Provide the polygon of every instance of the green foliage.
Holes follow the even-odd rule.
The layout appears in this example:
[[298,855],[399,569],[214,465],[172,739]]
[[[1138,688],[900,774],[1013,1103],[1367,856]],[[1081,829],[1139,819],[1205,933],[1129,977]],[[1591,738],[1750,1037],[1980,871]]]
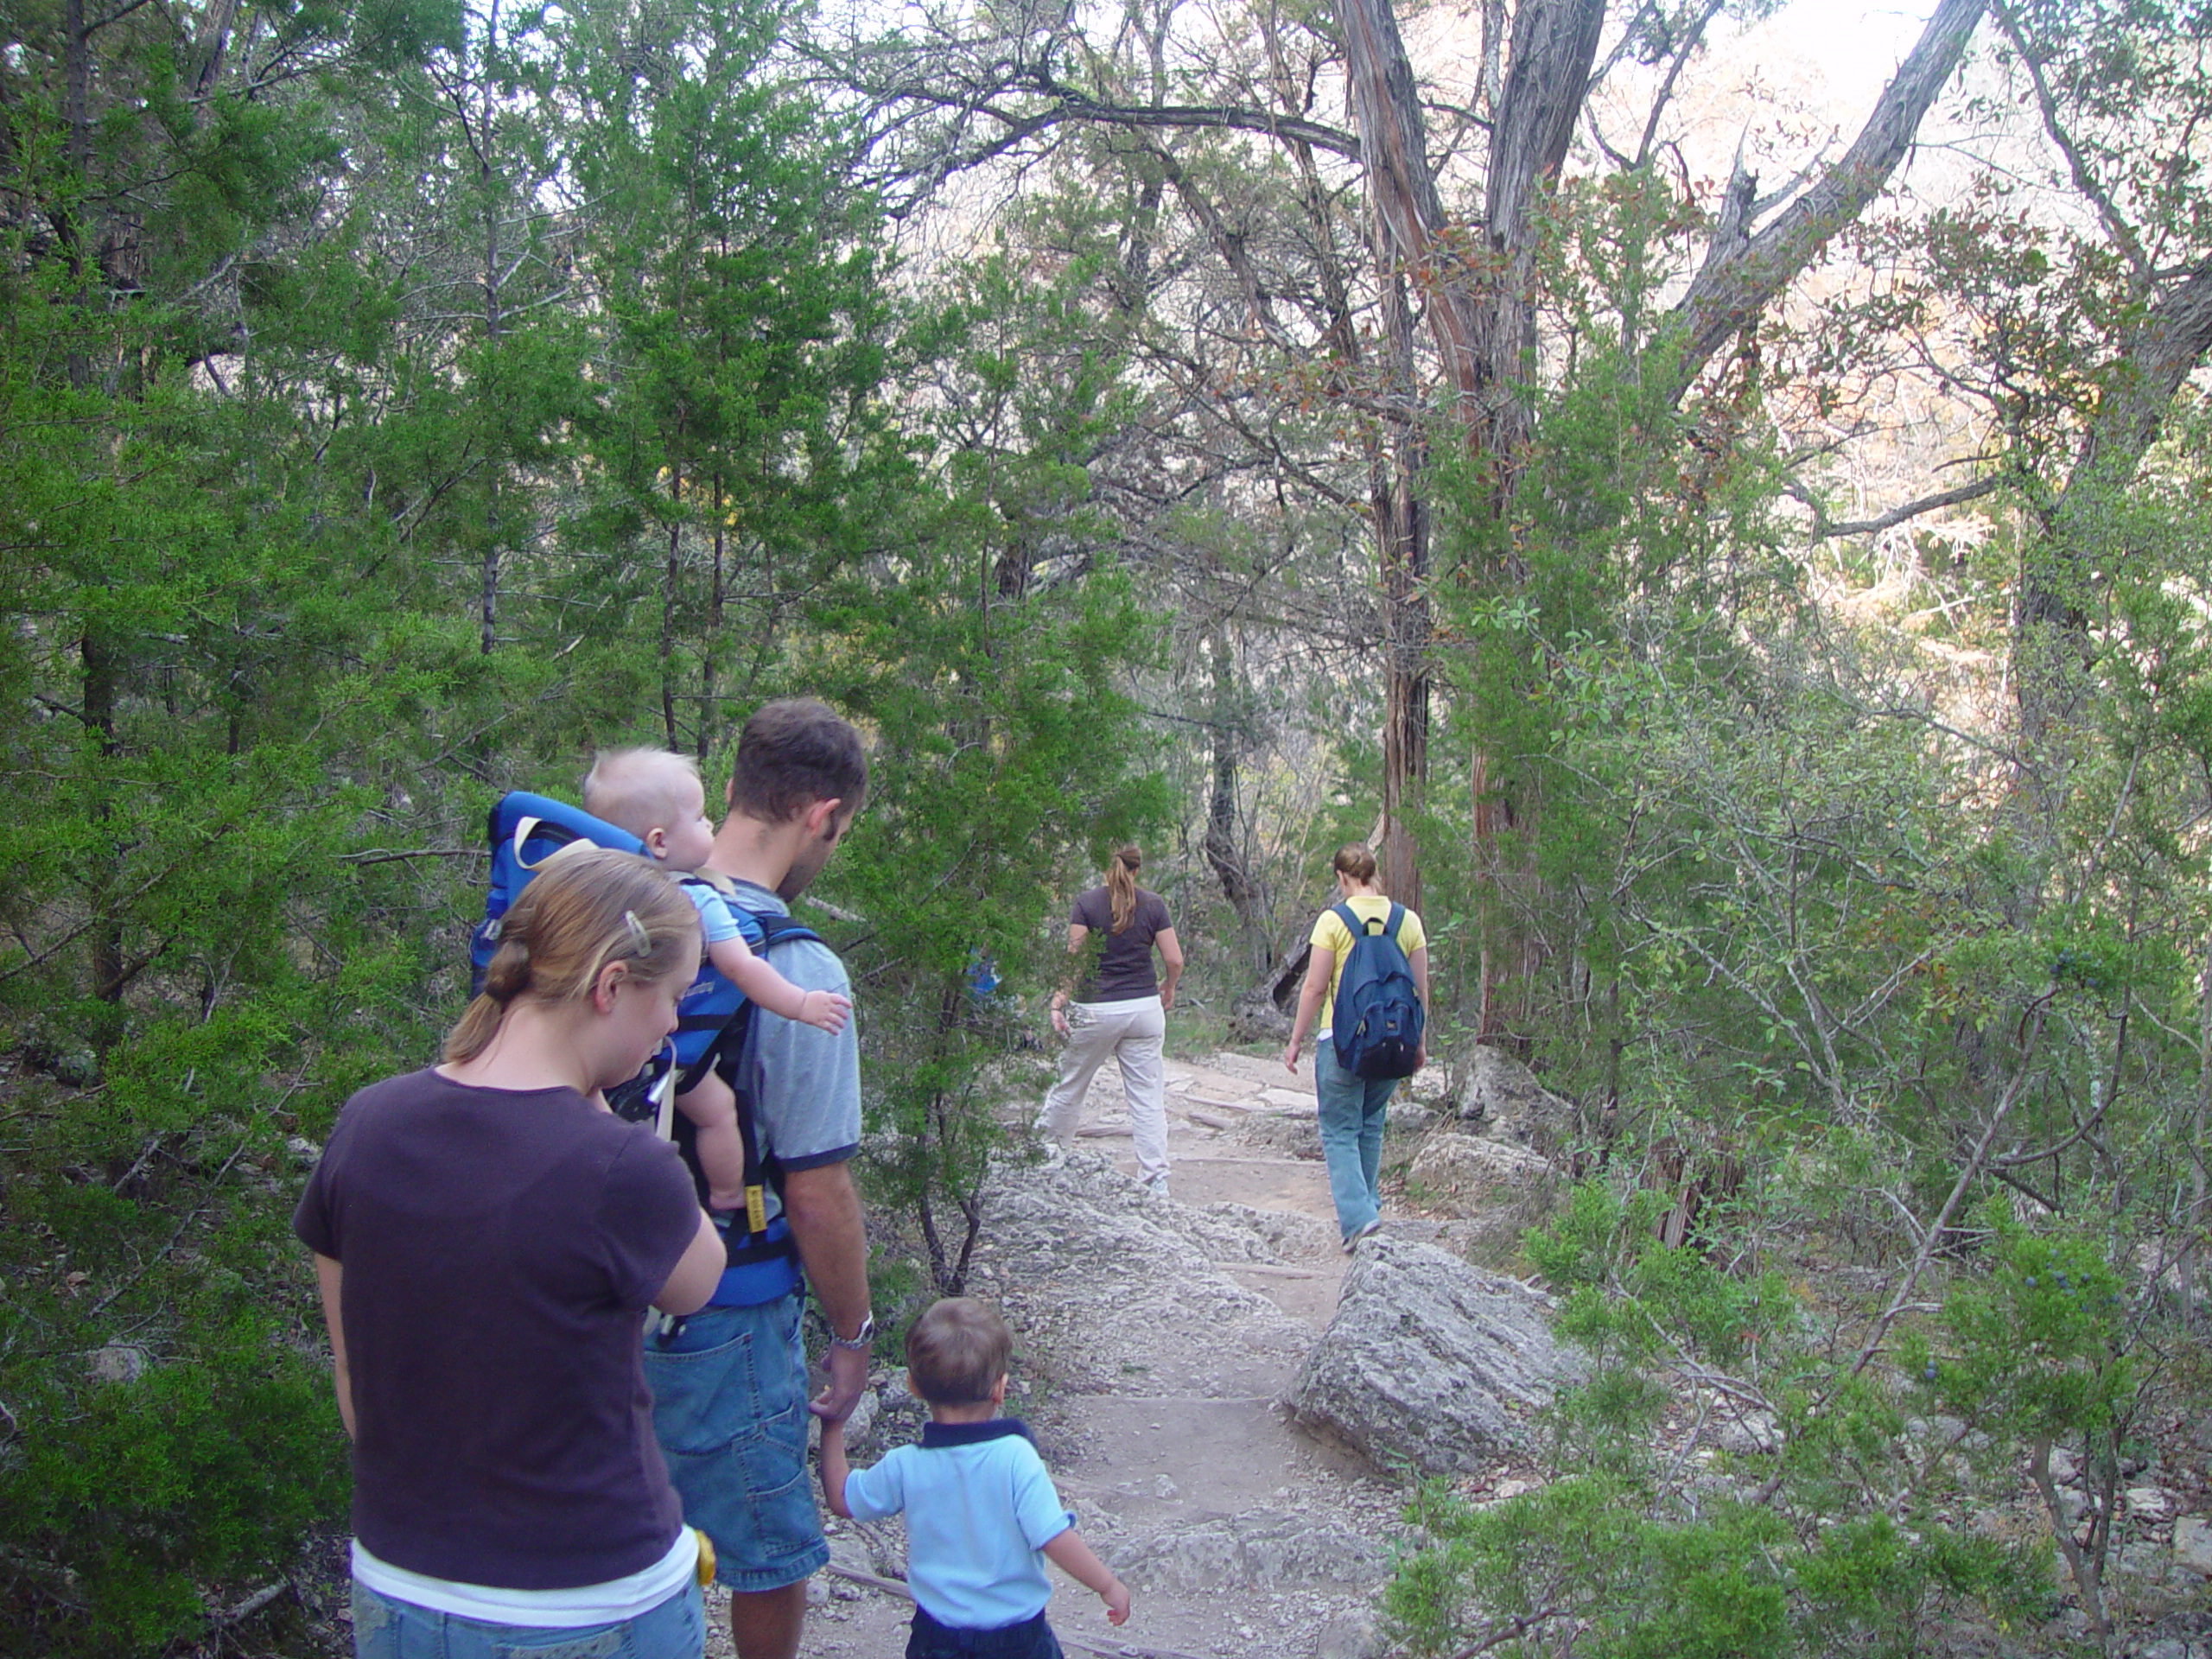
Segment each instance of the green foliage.
[[1789,1653],[1783,1579],[1772,1564],[1774,1550],[1786,1547],[1783,1527],[1771,1513],[1729,1504],[1693,1523],[1669,1525],[1647,1519],[1637,1491],[1617,1480],[1594,1475],[1556,1480],[1538,1491],[1476,1509],[1435,1488],[1425,1492],[1408,1513],[1433,1542],[1398,1573],[1385,1595],[1385,1610],[1418,1654],[1452,1652],[1477,1629],[1508,1635],[1493,1652],[1530,1656],[1555,1650],[1555,1628],[1577,1628],[1576,1651],[1612,1659],[1644,1659],[1662,1655],[1757,1656]]
[[[1568,1630],[1575,1654],[1916,1654],[1964,1606],[1996,1619],[2021,1618],[2048,1581],[2026,1555],[1962,1528],[1937,1457],[1920,1458],[1900,1408],[1915,1389],[1887,1370],[1863,1371],[1777,1271],[1724,1267],[1752,1255],[1742,1217],[1707,1217],[1700,1249],[1668,1248],[1654,1233],[1663,1199],[1590,1181],[1525,1245],[1531,1262],[1566,1296],[1557,1329],[1588,1355],[1588,1375],[1562,1391],[1548,1414],[1550,1482],[1537,1491],[1478,1507],[1435,1484],[1408,1510],[1422,1543],[1395,1575],[1385,1603],[1402,1635],[1425,1655],[1495,1640],[1501,1653],[1554,1653]],[[1731,1457],[1700,1445],[1707,1430],[1734,1420],[1767,1450]],[[1946,1312],[1960,1330],[1979,1319],[1979,1290],[1961,1287]],[[1983,1421],[1995,1431],[2035,1433],[2034,1424],[2007,1424],[1995,1399]]]
[[2078,1443],[2125,1421],[2139,1381],[2138,1368],[2127,1353],[2129,1311],[2122,1281],[2088,1237],[2031,1234],[2000,1202],[1993,1201],[1983,1218],[1991,1240],[1987,1273],[1960,1283],[1945,1300],[1940,1322],[1948,1351],[1940,1354],[1924,1334],[1912,1332],[1900,1347],[1900,1363],[1934,1407],[1978,1427],[1986,1424],[2028,1445],[2040,1439]]
[[[569,788],[578,753],[647,723],[658,595],[632,566],[636,546],[595,532],[578,473],[616,415],[651,393],[634,340],[676,338],[690,315],[662,293],[596,309],[573,282],[580,263],[546,207],[593,107],[552,99],[556,74],[600,85],[619,38],[491,31],[435,8],[257,14],[247,7],[213,98],[195,103],[146,10],[101,27],[92,69],[93,143],[78,155],[63,120],[60,41],[36,37],[0,63],[0,148],[37,206],[0,224],[0,665],[3,892],[0,895],[0,1647],[63,1654],[148,1653],[202,1630],[204,1609],[293,1566],[303,1533],[341,1522],[346,1483],[312,1287],[287,1223],[301,1173],[348,1091],[423,1060],[456,1007],[483,807],[507,783]],[[863,224],[824,183],[828,148],[802,138],[804,105],[780,94],[730,106],[707,162],[746,181],[756,213],[721,229],[747,309],[714,319],[742,342],[721,395],[754,424],[727,438],[764,560],[808,550],[747,631],[753,673],[817,626],[798,606],[881,523],[870,494],[906,473],[870,403],[884,355]],[[607,223],[644,224],[650,177],[616,169]],[[768,18],[705,22],[742,43],[725,82],[756,70]],[[685,613],[701,650],[734,619]],[[762,694],[724,674],[715,697]]]
[[[949,397],[939,430],[995,433],[990,447],[946,444],[932,490],[909,497],[887,571],[847,581],[811,613],[819,634],[799,655],[795,682],[827,693],[869,727],[875,743],[869,804],[828,878],[864,924],[847,957],[861,988],[870,1122],[880,1138],[868,1160],[883,1209],[917,1221],[939,1294],[959,1291],[981,1214],[978,1196],[989,1157],[1007,1142],[996,1103],[1003,1091],[1027,1092],[1020,1046],[1065,964],[1064,904],[1071,885],[1088,885],[1101,848],[1157,826],[1168,810],[1126,677],[1156,652],[1157,628],[1119,574],[1096,569],[1081,582],[1042,581],[1037,572],[1084,530],[1083,471],[1065,458],[1111,410],[1112,365],[1098,364],[1060,384],[1023,383],[1000,372],[1012,359],[1007,334],[1026,323],[1049,351],[1063,310],[1050,289],[1011,314],[1009,272],[987,265],[975,276],[976,302],[944,326]],[[988,1000],[975,995],[970,976],[985,963],[1001,983]]]
[[[271,1319],[255,1303],[278,1287],[251,1285],[237,1270],[217,1268],[196,1284],[163,1274],[173,1317],[193,1334],[134,1380],[95,1381],[86,1371],[87,1354],[73,1352],[77,1377],[51,1368],[0,1367],[0,1382],[19,1421],[49,1426],[16,1458],[0,1466],[0,1503],[10,1516],[10,1544],[35,1564],[20,1572],[5,1621],[42,1653],[90,1656],[151,1651],[200,1619],[200,1586],[286,1572],[306,1529],[327,1522],[346,1497],[345,1461],[326,1366],[299,1331]],[[83,1338],[89,1326],[58,1320],[41,1333]],[[290,1299],[307,1310],[296,1264],[287,1262]],[[15,1306],[0,1307],[12,1338],[29,1334]],[[46,1563],[68,1563],[66,1580]],[[111,1346],[105,1355],[139,1353]]]

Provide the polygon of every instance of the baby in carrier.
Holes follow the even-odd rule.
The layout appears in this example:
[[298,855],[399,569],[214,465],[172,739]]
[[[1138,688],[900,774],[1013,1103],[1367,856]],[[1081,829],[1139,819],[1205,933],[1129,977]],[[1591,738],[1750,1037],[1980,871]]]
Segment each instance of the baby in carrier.
[[[651,855],[683,878],[678,884],[699,912],[706,957],[714,969],[734,983],[752,1001],[776,1014],[833,1033],[842,1030],[850,1014],[851,1001],[836,992],[800,989],[753,952],[726,901],[727,885],[701,868],[712,854],[715,829],[706,815],[703,785],[696,764],[686,757],[657,748],[629,748],[599,754],[582,789],[585,810],[639,837]],[[709,1065],[677,1096],[675,1105],[696,1128],[696,1152],[709,1187],[709,1209],[734,1211],[744,1204],[744,1154],[730,1086]]]

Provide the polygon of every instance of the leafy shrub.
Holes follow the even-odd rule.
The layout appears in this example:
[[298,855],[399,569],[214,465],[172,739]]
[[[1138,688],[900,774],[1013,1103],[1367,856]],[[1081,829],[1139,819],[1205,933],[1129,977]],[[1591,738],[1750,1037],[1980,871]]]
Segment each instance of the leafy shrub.
[[[1564,1389],[1544,1417],[1548,1485],[1492,1504],[1471,1504],[1440,1483],[1426,1487],[1408,1511],[1422,1545],[1403,1562],[1386,1595],[1387,1611],[1414,1651],[1592,1656],[1916,1654],[1962,1606],[2011,1619],[2047,1597],[2046,1579],[2031,1554],[1962,1529],[1935,1459],[1918,1458],[1899,1402],[1912,1395],[1904,1379],[1858,1368],[1777,1269],[1727,1271],[1742,1240],[1726,1216],[1709,1223],[1702,1249],[1669,1249],[1656,1236],[1661,1197],[1589,1181],[1524,1249],[1563,1297],[1557,1328],[1592,1357],[1586,1380]],[[1718,1452],[1710,1442],[1731,1420],[1765,1452]]]

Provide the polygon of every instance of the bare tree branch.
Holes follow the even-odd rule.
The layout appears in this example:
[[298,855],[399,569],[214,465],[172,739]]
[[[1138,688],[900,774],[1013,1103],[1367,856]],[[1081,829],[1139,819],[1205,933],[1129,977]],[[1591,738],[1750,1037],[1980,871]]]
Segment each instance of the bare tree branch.
[[2002,30],[2012,44],[2029,74],[2045,132],[2067,161],[2074,186],[2095,208],[2101,222],[2127,261],[2139,293],[2149,290],[2154,280],[2149,262],[2134,232],[2087,165],[2061,118],[2044,72],[2044,64],[2031,46],[2011,4],[1997,0],[1995,14]]
[[1827,518],[1824,506],[1812,491],[1791,480],[1783,486],[1788,493],[1810,508],[1815,519],[1807,539],[1815,543],[1843,537],[1878,533],[1928,513],[1978,499],[1996,492],[2006,480],[1994,474],[1974,482],[1910,501],[1876,518],[1866,520],[1831,521]]
[[1910,149],[1921,121],[1960,61],[1989,0],[1942,0],[1910,54],[1884,92],[1848,152],[1764,230],[1752,235],[1748,214],[1756,190],[1740,169],[1728,188],[1738,217],[1731,223],[1726,205],[1712,246],[1673,316],[1681,338],[1681,356],[1674,369],[1673,397],[1679,398],[1726,341],[1750,324],[1815,257],[1834,235],[1872,203]]

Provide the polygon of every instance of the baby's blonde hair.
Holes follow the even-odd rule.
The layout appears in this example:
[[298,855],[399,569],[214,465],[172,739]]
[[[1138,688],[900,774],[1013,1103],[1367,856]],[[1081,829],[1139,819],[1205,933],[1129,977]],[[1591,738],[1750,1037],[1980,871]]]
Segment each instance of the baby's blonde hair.
[[583,782],[582,794],[584,810],[644,840],[653,830],[668,830],[682,808],[685,783],[701,781],[698,764],[690,757],[661,748],[636,747],[600,752]]

